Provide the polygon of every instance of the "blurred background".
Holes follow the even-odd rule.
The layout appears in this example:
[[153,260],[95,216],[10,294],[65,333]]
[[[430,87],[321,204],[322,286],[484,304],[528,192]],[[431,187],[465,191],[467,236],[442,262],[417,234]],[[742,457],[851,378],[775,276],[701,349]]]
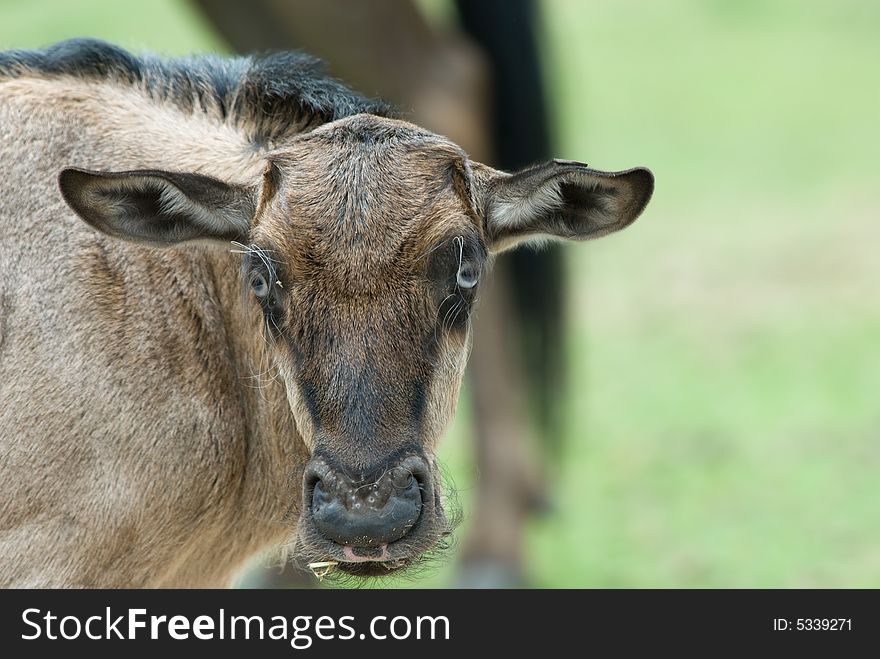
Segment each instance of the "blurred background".
[[[606,171],[648,165],[658,179],[655,197],[642,219],[620,235],[561,250],[565,277],[564,389],[557,430],[532,442],[544,456],[540,468],[545,511],[525,524],[521,557],[524,584],[547,587],[879,587],[880,581],[880,180],[880,4],[869,0],[580,0],[537,1],[534,26],[544,83],[552,155],[584,161]],[[188,0],[0,0],[0,48],[38,47],[72,36],[97,36],[130,48],[172,55],[234,50],[201,8]],[[479,494],[471,397],[466,394],[441,454],[470,521]],[[460,10],[447,0],[416,2],[422,20],[445,34],[460,30]],[[457,583],[459,562],[454,559],[414,585],[440,586]],[[472,531],[465,522],[460,533],[461,545]]]

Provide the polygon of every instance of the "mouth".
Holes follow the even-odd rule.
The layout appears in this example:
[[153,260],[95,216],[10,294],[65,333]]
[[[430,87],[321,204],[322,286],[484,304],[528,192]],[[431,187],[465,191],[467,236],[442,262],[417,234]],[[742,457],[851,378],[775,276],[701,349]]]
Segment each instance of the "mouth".
[[321,563],[334,563],[334,570],[353,576],[364,577],[385,576],[405,569],[421,559],[423,553],[430,550],[430,546],[416,552],[409,542],[384,543],[371,547],[344,545],[321,538],[322,549],[319,554],[324,557]]
[[388,562],[391,560],[388,552],[388,544],[384,543],[374,548],[359,548],[348,545],[343,545],[343,550],[344,562],[353,563],[378,562]]
[[346,545],[341,545],[341,556],[336,560],[315,561],[306,565],[319,580],[323,581],[326,576],[336,571],[355,577],[367,577],[386,576],[392,572],[406,568],[415,559],[400,558],[396,559],[389,553],[387,543],[375,547],[365,548]]
[[406,568],[413,559],[405,557],[394,558],[386,543],[373,548],[356,547],[345,545],[341,546],[342,554],[335,569],[352,576],[368,577],[373,576],[382,576]]

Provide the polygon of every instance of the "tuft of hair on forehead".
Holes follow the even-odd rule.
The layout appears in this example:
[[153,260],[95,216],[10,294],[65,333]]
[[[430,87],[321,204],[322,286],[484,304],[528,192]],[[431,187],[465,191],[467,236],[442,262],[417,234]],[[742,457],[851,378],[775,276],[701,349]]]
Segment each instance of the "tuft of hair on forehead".
[[[433,191],[426,191],[426,201],[431,202],[440,190],[446,187],[452,188],[470,210],[478,207],[473,187],[473,174],[470,161],[465,151],[447,138],[403,120],[359,114],[318,128],[298,138],[299,143],[341,147],[347,157],[334,159],[331,166],[334,171],[362,168],[367,154],[373,166],[389,165],[387,173],[397,180],[404,176],[428,179],[433,182]],[[408,167],[401,169],[400,165],[405,158]],[[323,148],[314,153],[327,153]]]
[[246,57],[223,57],[208,55],[163,59],[153,55],[136,56],[121,48],[97,39],[73,39],[39,50],[13,50],[0,53],[0,79],[34,76],[48,78],[68,76],[91,82],[102,82],[139,88],[150,101],[172,104],[185,112],[207,114],[237,127],[254,143],[262,146],[323,124],[361,113],[392,117],[398,113],[382,101],[365,99],[340,82],[324,75],[321,60],[300,52],[278,52]]
[[[357,210],[364,213],[378,211],[380,198],[392,201],[393,208],[385,211],[398,211],[413,218],[440,200],[441,193],[447,189],[455,192],[469,211],[475,206],[470,161],[462,148],[448,139],[405,121],[364,114],[359,114],[320,127],[297,138],[290,151],[283,148],[271,155],[292,174],[302,179],[294,186],[300,194],[308,187],[308,179],[318,173],[333,188],[346,188],[337,195],[339,200],[372,202]],[[313,206],[329,200],[325,187],[314,191]]]
[[299,138],[299,141],[332,144],[359,145],[369,147],[406,147],[409,151],[447,160],[468,158],[461,147],[442,136],[395,116],[389,116],[376,113],[362,112],[346,117],[344,121],[338,121],[332,125],[321,126]]

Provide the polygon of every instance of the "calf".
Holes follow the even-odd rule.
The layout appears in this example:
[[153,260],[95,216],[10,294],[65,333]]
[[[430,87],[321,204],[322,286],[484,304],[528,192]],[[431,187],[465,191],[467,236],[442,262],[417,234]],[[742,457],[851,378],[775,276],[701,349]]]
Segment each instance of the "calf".
[[646,168],[606,174],[576,162],[554,161],[510,175],[473,161],[451,141],[398,119],[386,105],[363,99],[322,74],[312,59],[294,53],[235,59],[204,57],[176,60],[142,59],[102,42],[78,39],[43,50],[0,53],[0,245],[0,586],[225,586],[253,554],[285,544],[306,561],[334,562],[344,572],[365,577],[417,564],[451,532],[434,451],[454,411],[468,351],[470,318],[480,284],[495,254],[523,243],[599,237],[632,224],[652,196],[653,178]]

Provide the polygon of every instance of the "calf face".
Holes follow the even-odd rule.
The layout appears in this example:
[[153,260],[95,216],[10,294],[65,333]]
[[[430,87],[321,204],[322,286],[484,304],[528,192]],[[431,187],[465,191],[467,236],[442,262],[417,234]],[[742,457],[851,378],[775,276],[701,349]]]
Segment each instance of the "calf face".
[[448,533],[435,457],[435,447],[454,411],[468,352],[470,320],[479,285],[494,254],[519,243],[550,238],[589,239],[624,228],[636,218],[650,199],[654,180],[645,168],[612,174],[594,171],[579,163],[555,161],[510,176],[469,160],[457,145],[405,122],[357,114],[302,135],[268,152],[263,179],[239,186],[191,173],[156,171],[101,173],[68,168],[59,176],[63,197],[84,220],[109,235],[165,246],[188,240],[236,241],[244,254],[243,281],[251,296],[250,313],[263,315],[263,330],[299,431],[312,456],[304,472],[299,542],[313,560],[335,560],[351,574],[382,574],[415,561]]

